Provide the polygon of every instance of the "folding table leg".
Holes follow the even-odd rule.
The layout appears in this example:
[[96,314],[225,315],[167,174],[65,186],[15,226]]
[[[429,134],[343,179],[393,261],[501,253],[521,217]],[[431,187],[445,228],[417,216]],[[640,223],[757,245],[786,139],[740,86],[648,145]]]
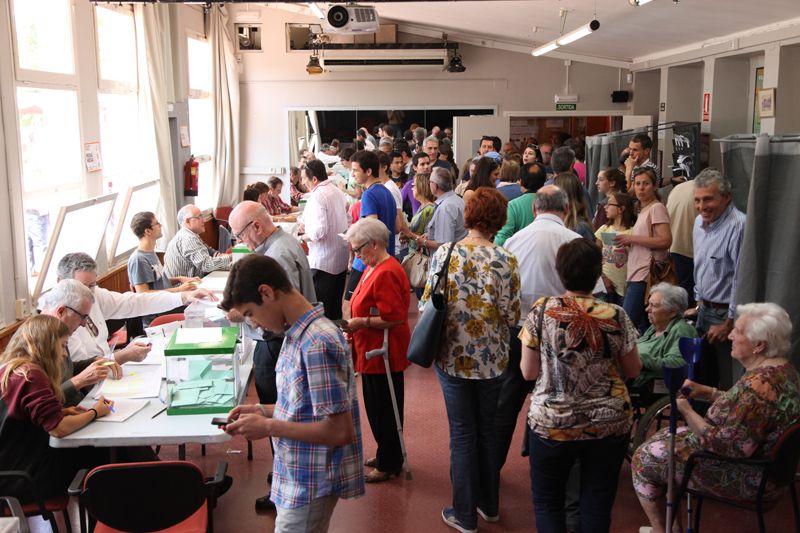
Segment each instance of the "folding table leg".
[[181,443],[178,447],[178,454],[179,460],[185,460],[186,458],[186,445]]
[[252,441],[248,440],[247,443],[247,449],[248,447],[247,455],[247,459],[250,461],[254,460],[253,459],[253,448]]

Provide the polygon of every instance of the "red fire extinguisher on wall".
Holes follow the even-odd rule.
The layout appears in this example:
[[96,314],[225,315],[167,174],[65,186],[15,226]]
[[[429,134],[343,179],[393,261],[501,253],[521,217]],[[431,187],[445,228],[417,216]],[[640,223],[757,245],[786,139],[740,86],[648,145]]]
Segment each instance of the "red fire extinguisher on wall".
[[198,196],[198,184],[199,164],[192,154],[187,162],[184,165],[183,171],[184,175],[184,196]]

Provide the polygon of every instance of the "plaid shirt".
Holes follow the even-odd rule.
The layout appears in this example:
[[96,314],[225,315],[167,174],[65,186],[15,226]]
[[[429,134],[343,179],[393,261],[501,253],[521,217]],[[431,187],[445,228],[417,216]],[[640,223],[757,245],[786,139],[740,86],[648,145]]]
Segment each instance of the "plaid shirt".
[[350,410],[355,428],[356,441],[352,444],[334,447],[283,438],[274,438],[275,450],[271,498],[277,506],[290,509],[304,506],[321,497],[332,495],[347,499],[364,495],[363,457],[358,402],[351,356],[341,332],[333,323],[323,316],[323,307],[319,305],[303,315],[286,332],[285,340],[276,367],[278,396],[273,415],[275,419],[303,423],[318,422],[331,415]]

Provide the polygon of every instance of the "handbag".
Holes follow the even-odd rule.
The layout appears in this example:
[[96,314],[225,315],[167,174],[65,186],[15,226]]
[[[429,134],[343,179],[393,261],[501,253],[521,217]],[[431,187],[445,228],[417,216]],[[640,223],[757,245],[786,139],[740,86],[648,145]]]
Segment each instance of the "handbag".
[[430,367],[441,344],[446,312],[446,306],[447,298],[446,294],[448,269],[452,252],[456,243],[452,242],[445,260],[440,270],[435,274],[432,285],[430,298],[425,305],[415,328],[412,333],[407,352],[407,358],[410,362],[426,368]]
[[651,256],[649,274],[646,287],[644,299],[645,307],[648,304],[651,287],[663,282],[673,285],[678,285],[679,282],[674,263],[671,257],[668,257],[664,260],[657,260]]
[[402,266],[406,273],[412,288],[424,288],[427,278],[429,267],[430,259],[424,248],[418,248],[403,259]]

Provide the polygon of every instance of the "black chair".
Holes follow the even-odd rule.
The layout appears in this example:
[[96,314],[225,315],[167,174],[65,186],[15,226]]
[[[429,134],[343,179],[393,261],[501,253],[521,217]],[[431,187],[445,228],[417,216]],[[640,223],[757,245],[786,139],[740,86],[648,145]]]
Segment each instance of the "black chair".
[[[69,501],[68,493],[45,499],[39,493],[33,479],[26,471],[0,471],[0,477],[15,480],[20,488],[21,492],[32,497],[30,502],[21,505],[22,511],[26,517],[35,516],[42,516],[43,519],[49,521],[52,529],[56,533],[60,530],[56,518],[55,513],[61,513],[65,524],[65,529],[67,533],[71,533],[71,523],[67,508]],[[10,515],[10,511],[4,509],[2,514],[7,516]]]
[[19,525],[17,529],[18,533],[29,533],[30,531],[25,514],[20,503],[15,497],[0,497],[0,510],[3,510],[3,515],[7,515],[8,513],[19,520]]
[[202,471],[192,463],[184,461],[157,461],[147,462],[103,465],[90,471],[82,470],[77,473],[69,489],[69,494],[79,496],[79,503],[81,532],[98,531],[156,532],[168,529],[172,531],[213,533],[213,509],[225,483],[227,463],[219,463],[213,480],[205,480]]
[[[693,495],[697,500],[694,529],[695,533],[699,532],[703,499],[709,499],[732,506],[756,512],[758,516],[759,531],[765,533],[764,513],[775,507],[779,499],[766,499],[764,494],[768,483],[777,489],[788,487],[791,495],[795,522],[795,531],[800,531],[800,512],[795,484],[797,480],[796,474],[800,455],[800,423],[796,423],[782,434],[768,457],[756,459],[744,458],[731,458],[704,451],[692,453],[687,462],[680,490],[678,501],[687,493]],[[721,497],[712,493],[688,487],[692,473],[697,463],[705,460],[710,460],[735,465],[748,465],[760,467],[762,471],[759,487],[754,500],[734,499]]]

